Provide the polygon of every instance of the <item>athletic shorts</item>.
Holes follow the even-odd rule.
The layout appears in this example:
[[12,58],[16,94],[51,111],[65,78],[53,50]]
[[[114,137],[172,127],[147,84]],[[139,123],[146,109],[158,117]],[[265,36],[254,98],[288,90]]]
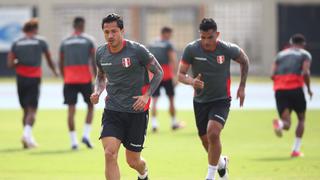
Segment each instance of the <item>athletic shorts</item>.
[[75,105],[77,102],[78,93],[81,93],[85,102],[88,104],[92,102],[90,102],[90,97],[92,93],[92,82],[85,84],[64,84],[63,92],[64,96],[64,104],[73,105]]
[[148,121],[148,111],[139,113],[134,113],[120,112],[104,109],[102,120],[102,128],[101,132],[100,139],[106,137],[114,137],[120,140],[125,148],[131,151],[138,152],[142,151],[147,129]]
[[38,107],[38,103],[40,91],[40,87],[41,79],[39,78],[35,78],[25,77],[17,75],[17,87],[19,99],[20,106],[24,108],[29,106],[32,107],[36,108]]
[[296,88],[298,89],[288,90],[277,90],[275,91],[275,95],[278,113],[281,118],[281,115],[285,109],[289,109],[290,113],[293,109],[296,113],[301,113],[306,111],[306,101],[304,93],[302,88]]
[[209,120],[217,121],[218,122],[224,126],[226,122],[229,113],[230,105],[230,99],[221,99],[223,100],[218,100],[211,102],[204,103],[200,103],[193,101],[196,123],[198,131],[198,135],[201,136],[205,135],[207,132],[207,128]]
[[160,84],[152,96],[153,97],[159,97],[160,95],[160,90],[162,86],[165,89],[166,93],[166,95],[170,97],[174,96],[174,88],[172,79],[164,81],[163,82],[162,80]]

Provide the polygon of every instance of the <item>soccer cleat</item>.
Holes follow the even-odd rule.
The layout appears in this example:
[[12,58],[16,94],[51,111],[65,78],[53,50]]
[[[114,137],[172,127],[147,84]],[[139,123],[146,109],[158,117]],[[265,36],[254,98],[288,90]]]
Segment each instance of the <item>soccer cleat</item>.
[[222,156],[224,162],[225,162],[223,167],[218,167],[217,171],[220,178],[220,179],[224,180],[228,180],[228,166],[229,160],[227,156]]
[[282,137],[282,128],[280,128],[279,120],[278,119],[274,119],[273,122],[273,126],[275,134],[279,137]]
[[76,145],[72,145],[71,148],[73,150],[78,150],[78,145],[74,144]]
[[152,133],[157,133],[158,132],[158,128],[156,127],[152,127]]
[[171,126],[171,129],[175,131],[176,130],[178,130],[184,128],[185,126],[184,122],[178,122],[174,124]]
[[38,145],[33,138],[27,139],[29,138],[23,137],[22,140],[23,148],[25,149],[29,149],[38,147]]
[[82,143],[84,143],[88,148],[92,149],[93,147],[93,146],[89,139],[85,137],[82,138]]
[[297,151],[293,151],[291,154],[291,156],[292,158],[297,157],[302,157],[305,155],[301,152]]
[[142,179],[138,177],[138,180],[148,180],[148,176],[147,176],[143,179]]

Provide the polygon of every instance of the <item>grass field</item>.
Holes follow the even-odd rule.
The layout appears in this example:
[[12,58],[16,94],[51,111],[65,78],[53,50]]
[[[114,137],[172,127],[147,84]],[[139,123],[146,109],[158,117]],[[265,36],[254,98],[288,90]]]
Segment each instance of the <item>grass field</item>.
[[[0,180],[104,180],[104,162],[103,151],[97,138],[100,130],[101,109],[96,113],[92,136],[95,146],[94,150],[89,150],[82,146],[75,152],[70,150],[66,119],[66,110],[40,110],[38,114],[34,134],[41,147],[31,150],[22,150],[20,142],[22,129],[21,122],[22,113],[18,110],[0,110]],[[320,179],[320,131],[319,110],[308,110],[306,129],[302,149],[305,154],[304,158],[293,159],[289,157],[294,135],[294,130],[296,123],[296,119],[293,115],[293,128],[280,139],[276,138],[271,128],[271,120],[277,113],[273,110],[235,110],[230,113],[227,125],[223,133],[223,154],[227,154],[230,158],[230,180],[315,180]],[[155,180],[203,180],[205,176],[207,167],[206,155],[197,136],[192,111],[178,111],[178,118],[186,121],[187,127],[181,131],[173,132],[169,129],[169,118],[166,112],[161,111],[159,115],[161,126],[160,132],[156,134],[148,133],[143,156],[147,159],[150,172],[150,179]],[[125,164],[123,147],[119,154],[119,163],[123,180],[136,180],[136,173]],[[84,112],[79,110],[77,114],[77,125],[79,140],[81,136]]]

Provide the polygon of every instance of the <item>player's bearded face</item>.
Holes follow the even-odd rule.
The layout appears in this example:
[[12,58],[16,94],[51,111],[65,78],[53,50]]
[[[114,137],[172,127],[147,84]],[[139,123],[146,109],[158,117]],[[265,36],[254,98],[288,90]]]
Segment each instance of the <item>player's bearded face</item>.
[[103,27],[104,35],[105,39],[111,47],[115,47],[115,48],[121,45],[122,44],[123,34],[123,28],[122,30],[118,27],[116,22],[112,22],[110,23],[105,23]]
[[211,29],[207,31],[200,31],[200,35],[202,47],[206,50],[214,50],[214,49],[216,46],[216,42],[219,35],[219,32],[215,31]]

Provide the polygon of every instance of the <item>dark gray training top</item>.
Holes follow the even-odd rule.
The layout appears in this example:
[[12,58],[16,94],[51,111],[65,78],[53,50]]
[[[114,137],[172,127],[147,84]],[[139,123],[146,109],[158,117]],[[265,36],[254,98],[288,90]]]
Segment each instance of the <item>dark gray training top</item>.
[[201,80],[204,81],[204,88],[201,90],[195,90],[194,101],[201,103],[210,102],[217,100],[230,98],[230,60],[237,58],[240,54],[240,49],[237,45],[219,40],[217,43],[216,49],[213,51],[207,51],[202,48],[200,39],[195,41],[188,44],[183,53],[182,58],[183,63],[191,64],[192,66],[193,77],[195,77],[200,73],[202,76]]
[[[149,81],[148,74],[146,66],[150,63],[153,56],[144,46],[134,41],[124,40],[124,45],[123,49],[119,52],[114,54],[110,52],[107,44],[102,45],[97,49],[96,56],[96,60],[97,66],[100,66],[106,74],[108,82],[107,83],[107,94],[105,105],[105,109],[122,112],[140,113],[133,110],[132,106],[136,100],[132,96],[139,96],[146,92]],[[146,106],[145,110],[148,108]]]

